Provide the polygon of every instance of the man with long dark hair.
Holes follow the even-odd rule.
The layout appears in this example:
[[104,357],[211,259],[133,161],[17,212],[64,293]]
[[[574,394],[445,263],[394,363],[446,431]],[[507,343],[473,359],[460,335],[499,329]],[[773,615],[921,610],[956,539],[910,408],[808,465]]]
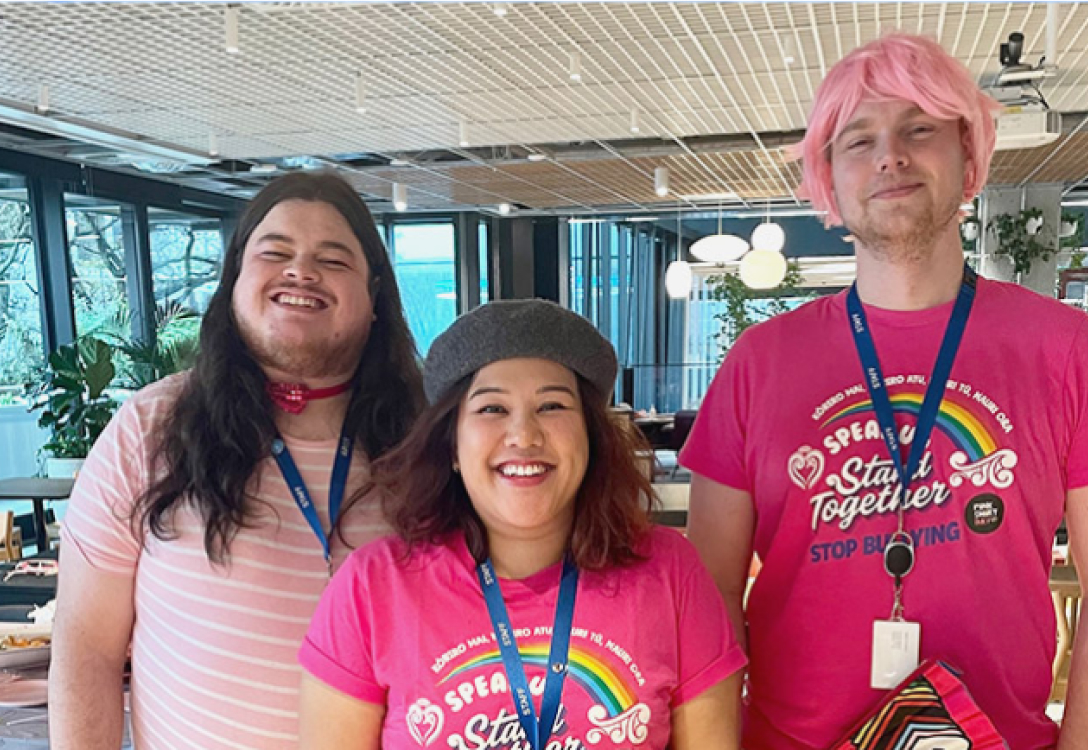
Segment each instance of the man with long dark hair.
[[369,463],[402,439],[423,400],[416,354],[386,250],[364,203],[346,182],[331,174],[294,174],[271,183],[248,207],[227,250],[222,280],[204,319],[196,368],[142,390],[127,402],[96,445],[77,481],[66,520],[50,686],[51,743],[58,750],[116,750],[122,740],[122,674],[131,641],[133,739],[138,748],[295,748],[297,740],[298,649],[315,606],[335,567],[356,547],[386,532],[379,508],[364,495]]

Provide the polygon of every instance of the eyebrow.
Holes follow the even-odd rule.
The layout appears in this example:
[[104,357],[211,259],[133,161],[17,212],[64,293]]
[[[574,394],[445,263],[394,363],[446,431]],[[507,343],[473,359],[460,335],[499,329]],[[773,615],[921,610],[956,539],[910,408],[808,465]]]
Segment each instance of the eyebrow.
[[[507,389],[497,386],[483,386],[471,392],[468,398],[472,399],[482,395],[493,394],[493,393],[504,394],[508,393]],[[566,393],[572,397],[576,397],[574,391],[568,386],[558,385],[549,385],[543,386],[537,390],[537,394],[556,392]]]
[[[845,126],[835,139],[836,141],[853,132],[866,129],[872,127],[872,120],[869,118],[861,118],[850,123]],[[897,119],[900,121],[908,120],[919,115],[926,115],[927,113],[916,105],[906,111]]]
[[[293,245],[294,241],[290,236],[275,232],[269,232],[262,235],[256,240],[255,244],[261,244],[267,242],[275,242],[289,245]],[[351,255],[357,255],[356,251],[352,248],[339,242],[327,240],[319,243],[319,249],[324,249],[338,251]]]

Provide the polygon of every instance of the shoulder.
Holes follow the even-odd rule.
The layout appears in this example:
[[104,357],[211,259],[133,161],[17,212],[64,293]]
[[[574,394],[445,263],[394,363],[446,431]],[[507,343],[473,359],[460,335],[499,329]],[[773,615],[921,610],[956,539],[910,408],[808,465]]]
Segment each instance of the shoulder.
[[1015,283],[980,278],[978,289],[979,310],[985,315],[1000,316],[1022,324],[1012,327],[1014,331],[1037,336],[1039,324],[1044,324],[1051,330],[1081,331],[1085,329],[1088,316],[1081,310],[1071,307],[1052,297],[1047,297]]
[[191,376],[189,371],[168,376],[147,386],[129,396],[124,402],[119,412],[128,418],[143,421],[159,422],[172,412],[188,383]]
[[679,530],[655,524],[636,549],[647,564],[655,568],[670,568],[682,572],[702,564],[696,549]]

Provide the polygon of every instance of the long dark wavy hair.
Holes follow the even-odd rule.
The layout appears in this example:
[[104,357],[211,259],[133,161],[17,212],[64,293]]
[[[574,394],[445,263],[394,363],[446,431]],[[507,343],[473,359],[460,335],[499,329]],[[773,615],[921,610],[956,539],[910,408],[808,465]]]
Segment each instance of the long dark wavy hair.
[[[137,502],[132,519],[134,529],[165,539],[174,538],[173,513],[180,504],[191,503],[204,520],[204,547],[212,562],[226,562],[237,531],[253,522],[253,503],[245,491],[257,466],[268,454],[276,432],[272,404],[265,390],[266,377],[243,343],[232,310],[232,295],[242,267],[243,251],[253,231],[277,204],[290,200],[321,202],[332,206],[344,217],[360,243],[369,267],[376,315],[355,374],[352,395],[346,414],[346,428],[371,460],[379,458],[405,436],[424,401],[416,348],[404,316],[398,286],[384,245],[366,205],[346,181],[331,173],[294,173],[273,181],[254,198],[243,214],[226,251],[221,280],[201,325],[199,354],[171,413],[160,427],[151,458],[157,478]],[[345,502],[345,510],[366,491],[361,487]]]
[[[385,515],[399,536],[410,545],[440,544],[452,534],[462,533],[475,560],[479,563],[489,556],[486,528],[472,505],[460,473],[453,471],[458,411],[474,377],[468,375],[422,413],[404,441],[373,466],[373,480],[381,495]],[[597,389],[580,375],[576,375],[588,435],[589,461],[575,500],[575,513],[569,547],[576,564],[583,570],[596,570],[625,565],[640,559],[636,547],[651,525],[649,514],[653,500],[651,482],[638,465],[638,452],[650,450],[645,438],[635,429],[627,429],[608,414],[606,402]]]

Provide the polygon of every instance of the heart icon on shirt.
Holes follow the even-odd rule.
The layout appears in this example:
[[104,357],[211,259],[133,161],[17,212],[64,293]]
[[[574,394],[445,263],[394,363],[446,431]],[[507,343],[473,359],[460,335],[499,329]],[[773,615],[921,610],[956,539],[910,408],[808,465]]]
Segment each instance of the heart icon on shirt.
[[426,699],[421,698],[411,705],[405,717],[409,732],[419,745],[423,747],[429,746],[438,736],[441,731],[444,721],[443,713],[440,708]]
[[822,476],[824,469],[824,459],[821,452],[806,445],[801,447],[790,457],[788,465],[789,475],[793,482],[802,489],[811,489]]

